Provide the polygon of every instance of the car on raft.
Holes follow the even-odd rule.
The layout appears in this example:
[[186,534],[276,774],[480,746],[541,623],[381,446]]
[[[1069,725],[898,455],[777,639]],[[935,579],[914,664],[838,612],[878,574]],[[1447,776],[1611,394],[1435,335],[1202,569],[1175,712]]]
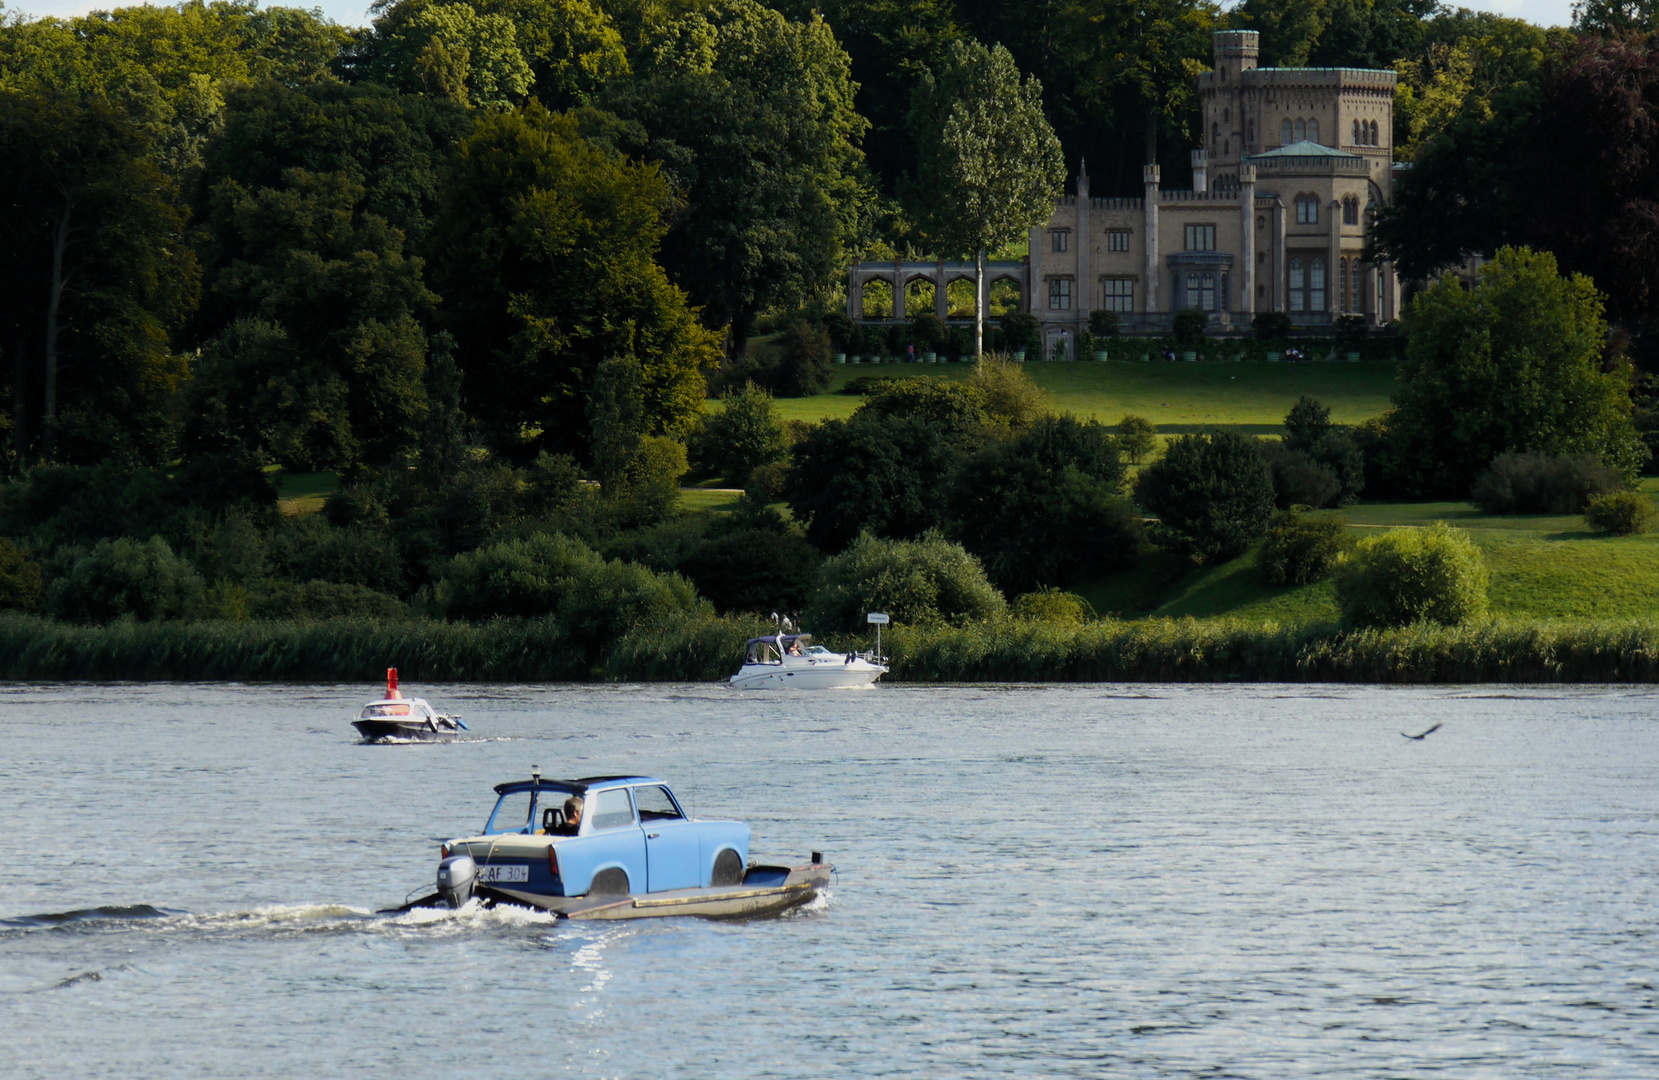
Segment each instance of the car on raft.
[[772,914],[807,903],[828,885],[833,870],[816,851],[808,862],[794,866],[762,866],[749,863],[750,827],[742,822],[692,820],[664,781],[644,776],[599,776],[570,780],[545,779],[533,768],[530,780],[495,785],[496,801],[481,834],[449,840],[441,846],[435,893],[397,910],[444,905],[455,909],[475,899],[486,907],[507,904],[544,910],[561,917],[619,919],[671,915],[738,918]]

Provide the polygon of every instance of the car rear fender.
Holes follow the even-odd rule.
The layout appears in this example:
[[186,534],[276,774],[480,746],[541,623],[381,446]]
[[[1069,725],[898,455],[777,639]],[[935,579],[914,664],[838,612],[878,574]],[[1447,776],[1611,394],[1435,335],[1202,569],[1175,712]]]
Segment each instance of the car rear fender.
[[700,885],[707,887],[711,884],[714,865],[722,850],[735,851],[741,865],[747,866],[751,830],[748,825],[740,822],[720,821],[699,821]]

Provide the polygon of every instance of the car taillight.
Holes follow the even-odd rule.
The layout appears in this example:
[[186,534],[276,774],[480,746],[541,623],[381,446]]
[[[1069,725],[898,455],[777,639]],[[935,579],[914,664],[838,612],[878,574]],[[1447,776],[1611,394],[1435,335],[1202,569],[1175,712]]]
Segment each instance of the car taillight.
[[554,846],[550,844],[548,850],[548,865],[550,874],[556,878],[560,876],[560,870],[556,850]]

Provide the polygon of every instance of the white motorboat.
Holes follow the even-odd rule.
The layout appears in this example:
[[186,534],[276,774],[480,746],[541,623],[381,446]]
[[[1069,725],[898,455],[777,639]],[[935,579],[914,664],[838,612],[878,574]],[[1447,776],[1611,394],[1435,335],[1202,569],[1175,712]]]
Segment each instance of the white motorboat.
[[730,680],[732,686],[747,689],[823,689],[868,687],[890,669],[880,656],[875,654],[837,653],[811,643],[811,634],[780,634],[748,640],[743,666]]
[[353,725],[366,742],[447,741],[455,738],[460,731],[469,729],[460,717],[436,712],[423,698],[403,698],[398,688],[397,668],[389,668],[387,675],[387,689],[385,697],[364,706]]

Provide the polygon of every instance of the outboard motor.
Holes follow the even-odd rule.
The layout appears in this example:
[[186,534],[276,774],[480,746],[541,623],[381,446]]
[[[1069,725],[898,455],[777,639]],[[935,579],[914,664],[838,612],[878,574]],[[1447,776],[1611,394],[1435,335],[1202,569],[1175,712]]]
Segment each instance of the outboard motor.
[[458,908],[465,904],[473,895],[478,872],[475,861],[468,855],[455,855],[441,860],[437,872],[436,885],[439,895],[450,908]]

